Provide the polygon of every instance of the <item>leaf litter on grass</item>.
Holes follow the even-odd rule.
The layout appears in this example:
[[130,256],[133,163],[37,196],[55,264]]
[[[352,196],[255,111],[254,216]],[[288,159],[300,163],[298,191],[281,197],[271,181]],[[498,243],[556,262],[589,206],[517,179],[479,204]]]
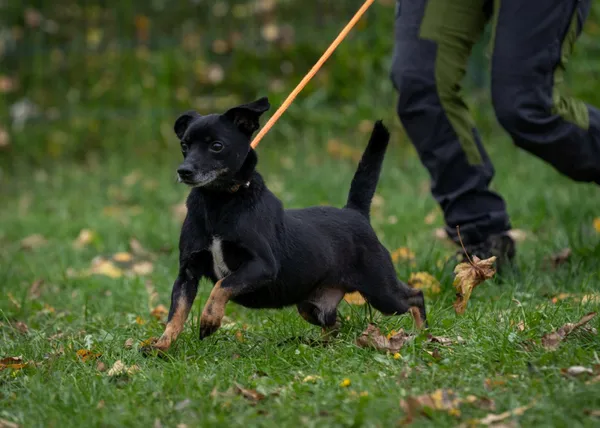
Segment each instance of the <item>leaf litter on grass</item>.
[[441,411],[445,412],[451,416],[460,417],[461,413],[460,407],[465,404],[473,405],[485,410],[495,410],[495,403],[492,399],[485,397],[478,397],[471,394],[464,398],[462,398],[454,391],[450,389],[438,389],[432,392],[416,396],[410,396],[400,401],[400,406],[406,414],[405,419],[400,424],[406,425],[412,423],[414,419],[421,415],[426,415],[433,411]]
[[475,288],[488,279],[492,278],[496,272],[494,265],[496,258],[495,256],[482,260],[474,256],[468,263],[461,263],[457,265],[454,271],[456,274],[453,284],[457,291],[456,296],[456,300],[454,303],[454,307],[457,314],[464,314],[469,300],[472,293]]
[[578,322],[574,323],[567,323],[558,329],[552,332],[545,334],[541,339],[542,346],[547,350],[551,351],[556,350],[565,339],[573,332],[589,322],[596,316],[596,312],[590,312],[581,318]]
[[26,367],[28,363],[23,361],[22,357],[20,356],[18,357],[7,357],[0,359],[0,371],[9,368],[14,370],[18,370],[22,369]]
[[460,315],[464,313],[473,290],[482,283],[491,278],[495,275],[496,271],[494,264],[496,260],[496,255],[487,259],[481,260],[476,256],[470,257],[465,248],[460,233],[459,227],[457,226],[458,237],[464,252],[467,258],[468,262],[459,263],[454,269],[455,277],[453,284],[457,291],[456,296],[456,300],[454,303],[455,312]]

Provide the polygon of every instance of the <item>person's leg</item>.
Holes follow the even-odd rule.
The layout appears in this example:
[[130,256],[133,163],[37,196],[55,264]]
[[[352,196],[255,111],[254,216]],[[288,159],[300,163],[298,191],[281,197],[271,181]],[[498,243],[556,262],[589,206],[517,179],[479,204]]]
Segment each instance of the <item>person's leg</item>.
[[562,76],[574,43],[580,32],[589,11],[591,0],[540,0],[525,2],[521,0],[495,0],[495,17],[496,21],[492,61],[492,98],[497,117],[500,123],[511,136],[515,144],[549,163],[558,171],[577,181],[600,183],[600,110],[581,101],[562,94]]
[[398,0],[395,27],[395,44],[391,77],[398,94],[397,111],[402,124],[430,175],[432,194],[443,210],[449,236],[457,241],[456,226],[460,226],[460,233],[466,245],[484,244],[489,237],[507,231],[510,227],[504,200],[488,188],[495,171],[483,147],[467,106],[461,94],[461,84],[472,48],[481,35],[489,16],[486,8],[489,4],[488,0]]

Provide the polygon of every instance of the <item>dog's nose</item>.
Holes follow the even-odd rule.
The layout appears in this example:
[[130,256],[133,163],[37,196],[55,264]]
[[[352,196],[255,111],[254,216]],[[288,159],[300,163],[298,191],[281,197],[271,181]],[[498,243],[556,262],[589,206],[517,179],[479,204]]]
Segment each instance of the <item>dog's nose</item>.
[[194,172],[190,167],[183,166],[178,168],[177,172],[180,177],[180,178],[184,179],[189,178],[193,176]]

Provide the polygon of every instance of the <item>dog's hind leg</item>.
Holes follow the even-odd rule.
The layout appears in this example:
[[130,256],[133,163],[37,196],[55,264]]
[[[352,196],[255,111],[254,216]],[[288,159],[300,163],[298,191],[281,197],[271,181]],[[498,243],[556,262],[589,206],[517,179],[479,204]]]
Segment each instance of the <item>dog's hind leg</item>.
[[373,275],[364,277],[364,282],[357,287],[367,302],[384,315],[401,315],[408,312],[412,314],[419,328],[421,327],[423,323],[427,326],[425,303],[422,290],[412,288],[396,278],[395,273],[390,272],[383,276],[378,270],[377,272],[372,272]]
[[345,295],[345,291],[340,287],[327,287],[323,286],[318,288],[305,300],[297,304],[298,313],[308,322],[314,325],[322,327],[326,331],[335,331],[339,326],[337,319],[337,307]]

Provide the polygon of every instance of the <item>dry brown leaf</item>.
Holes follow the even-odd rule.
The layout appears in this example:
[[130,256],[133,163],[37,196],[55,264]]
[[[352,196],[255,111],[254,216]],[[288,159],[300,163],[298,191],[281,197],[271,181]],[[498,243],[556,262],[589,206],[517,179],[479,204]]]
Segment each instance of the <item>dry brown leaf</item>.
[[597,375],[587,381],[586,384],[591,384],[600,383],[600,375]]
[[595,410],[585,409],[584,412],[587,416],[595,417],[600,418],[600,410]]
[[560,369],[563,375],[575,377],[583,375],[592,375],[593,373],[593,369],[582,366],[570,366],[572,367]]
[[534,403],[533,402],[527,405],[515,408],[515,409],[498,414],[489,414],[484,418],[479,420],[479,423],[486,425],[490,425],[495,424],[504,420],[512,416],[519,416],[523,415],[526,411],[532,407]]
[[433,295],[441,293],[441,286],[438,280],[432,275],[427,272],[412,272],[407,282],[411,287],[423,290],[425,294]]
[[47,242],[46,238],[40,234],[33,234],[26,237],[21,240],[21,248],[29,250],[36,249],[46,244]]
[[83,248],[91,243],[95,237],[95,233],[89,229],[82,229],[79,234],[78,236],[73,243],[74,247],[79,249]]
[[564,249],[552,255],[545,260],[544,264],[550,268],[554,269],[568,261],[573,251],[569,248],[564,248]]
[[529,233],[523,230],[517,229],[512,229],[507,232],[507,233],[514,241],[518,242],[522,242],[526,240],[530,237]]
[[106,365],[102,361],[98,361],[96,365],[96,367],[97,371],[102,372],[104,372],[106,369]]
[[550,333],[544,335],[541,340],[542,342],[542,346],[547,350],[556,350],[559,346],[562,341],[566,339],[567,336],[580,327],[588,323],[592,319],[596,316],[596,312],[590,312],[583,317],[576,323],[567,323],[561,327],[557,330]]
[[427,214],[424,219],[424,223],[428,225],[429,225],[433,224],[436,220],[440,213],[440,210],[437,208],[435,208]]
[[400,402],[400,406],[406,414],[406,418],[405,423],[408,423],[421,414],[426,409],[447,411],[451,414],[459,416],[461,412],[457,409],[460,405],[461,401],[452,390],[438,389],[434,391],[434,392],[413,397],[408,397]]
[[27,365],[27,363],[23,361],[22,357],[18,356],[20,357],[7,357],[0,359],[0,371],[1,371],[8,368],[15,370],[19,370],[25,368]]
[[31,285],[29,289],[28,294],[30,299],[36,299],[40,297],[41,293],[40,289],[44,282],[44,280],[42,279],[36,279]]
[[473,289],[488,279],[492,278],[496,272],[494,265],[497,257],[493,256],[487,259],[481,260],[476,256],[473,256],[472,263],[461,263],[456,266],[454,270],[456,276],[453,284],[457,291],[456,295],[457,299],[454,303],[454,307],[457,314],[463,314],[470,298]]
[[110,377],[114,377],[124,375],[131,375],[139,371],[139,367],[136,365],[130,366],[132,367],[127,367],[121,360],[117,360],[109,370],[108,369],[107,375]]
[[13,324],[14,327],[19,333],[23,334],[27,334],[29,330],[28,326],[23,322],[21,321],[17,321]]
[[600,293],[590,293],[592,294],[587,294],[582,296],[581,299],[581,304],[596,304],[600,303]]
[[523,320],[521,320],[517,325],[517,330],[521,331],[525,331],[526,327],[526,326]]
[[133,254],[141,256],[145,256],[149,255],[149,253],[141,244],[137,239],[133,238],[131,238],[129,243],[131,250]]
[[363,331],[360,337],[356,340],[356,344],[360,347],[368,348],[370,346],[382,351],[388,351],[394,353],[399,351],[405,343],[414,338],[414,335],[406,333],[402,330],[387,337],[380,332],[379,328],[371,324],[369,324],[365,331]]
[[131,349],[133,347],[134,343],[134,339],[133,338],[129,338],[125,341],[124,346],[127,349]]
[[487,397],[478,397],[474,395],[469,395],[461,402],[474,405],[481,409],[491,411],[496,411],[496,406],[494,400]]
[[153,272],[153,265],[151,262],[147,261],[141,261],[143,262],[136,263],[132,266],[131,271],[135,274],[141,276],[147,275]]
[[140,348],[148,348],[152,345],[157,342],[158,338],[156,337],[151,337],[141,342],[140,343]]
[[366,301],[362,295],[361,296],[360,292],[356,291],[357,292],[347,293],[344,296],[344,300],[348,303],[352,305],[363,305],[367,302]]
[[168,310],[164,305],[160,304],[154,308],[151,312],[151,316],[152,316],[158,320],[160,320],[165,316],[168,314]]
[[486,378],[484,382],[484,386],[486,390],[490,390],[494,388],[506,385],[506,380],[499,378],[492,379],[488,378]]
[[255,390],[243,388],[242,386],[236,383],[235,382],[235,387],[237,392],[247,399],[253,403],[257,403],[265,398],[265,395],[262,394]]
[[459,344],[464,343],[464,339],[458,335],[457,339],[453,339],[445,337],[438,336],[434,336],[430,334],[428,336],[428,340],[429,342],[438,343],[442,345],[443,346],[449,346],[455,344]]
[[0,418],[0,428],[19,428],[19,425],[5,419]]
[[100,357],[102,355],[99,353],[95,353],[90,350],[84,349],[79,349],[76,353],[79,358],[84,362],[86,362],[89,360],[94,360]]

